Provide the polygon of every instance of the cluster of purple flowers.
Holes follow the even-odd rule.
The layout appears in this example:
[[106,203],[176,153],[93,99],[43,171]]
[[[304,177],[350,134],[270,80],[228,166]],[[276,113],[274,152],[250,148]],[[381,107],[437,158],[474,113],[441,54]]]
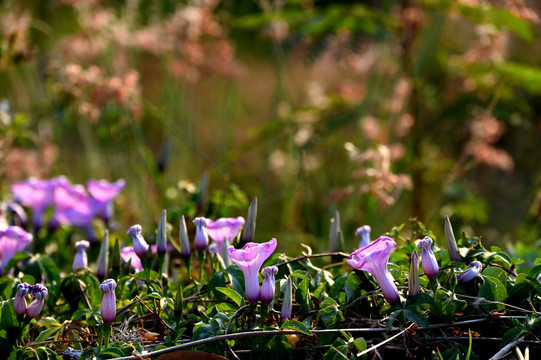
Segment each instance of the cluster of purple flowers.
[[32,225],[36,230],[42,227],[46,210],[51,207],[55,209],[49,221],[49,227],[53,229],[63,224],[79,227],[83,230],[92,243],[97,242],[92,225],[93,219],[97,216],[101,217],[107,224],[111,221],[113,214],[113,201],[126,185],[123,179],[110,183],[105,180],[89,180],[85,186],[71,184],[64,175],[46,180],[42,180],[35,178],[30,178],[12,184],[13,199],[17,202],[32,209]]
[[[34,318],[38,316],[42,309],[44,304],[44,299],[48,296],[48,291],[46,287],[40,284],[33,285],[33,286],[26,283],[22,283],[17,286],[17,292],[14,299],[14,308],[17,315],[21,316],[25,315],[30,318]],[[26,295],[31,295],[34,299],[31,304],[27,306],[26,299]]]
[[[351,254],[347,263],[356,269],[362,270],[372,274],[380,286],[382,292],[389,303],[400,302],[400,296],[395,284],[392,276],[387,268],[389,257],[397,243],[394,240],[384,235],[373,242],[369,243],[370,230],[370,226],[364,226],[357,229],[356,234],[360,239],[360,244],[366,244]],[[421,252],[421,261],[424,274],[431,279],[436,279],[439,269],[436,258],[431,247],[433,240],[427,236],[419,241],[417,246]],[[412,297],[419,293],[418,270],[418,258],[417,251],[413,251],[410,273],[409,286],[409,296]],[[469,265],[468,269],[457,276],[457,283],[465,283],[474,279],[480,272],[482,268],[482,264],[478,261],[474,261]]]

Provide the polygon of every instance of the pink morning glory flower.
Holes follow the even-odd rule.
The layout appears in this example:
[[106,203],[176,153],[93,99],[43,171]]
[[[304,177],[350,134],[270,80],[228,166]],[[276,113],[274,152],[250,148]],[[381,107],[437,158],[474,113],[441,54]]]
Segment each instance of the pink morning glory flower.
[[245,222],[244,218],[240,217],[235,218],[221,218],[215,221],[210,219],[206,219],[207,224],[206,229],[208,236],[213,239],[215,243],[213,245],[211,251],[220,254],[222,257],[227,267],[230,263],[226,250],[233,239],[237,237],[241,230]]
[[67,224],[81,228],[84,232],[88,240],[93,244],[97,243],[98,241],[93,228],[93,220],[99,209],[99,207],[95,199],[88,196],[86,196],[73,204],[70,208],[66,209],[64,213],[65,221]]
[[426,236],[423,240],[419,241],[417,246],[421,251],[421,255],[422,267],[425,274],[431,279],[435,279],[438,273],[439,269],[437,261],[433,252],[431,248],[431,245],[433,241],[430,237]]
[[269,266],[271,267],[266,267],[260,272],[264,277],[263,283],[261,287],[260,296],[262,303],[268,305],[274,300],[275,292],[275,276],[279,269],[275,266]]
[[32,234],[28,233],[23,229],[17,226],[7,226],[0,229],[0,275],[11,258],[19,251],[23,250],[31,243],[33,238]]
[[40,284],[35,284],[37,285],[32,286],[30,292],[31,296],[35,298],[32,303],[27,307],[26,311],[26,315],[30,318],[34,318],[38,316],[41,311],[44,304],[44,299],[48,296],[48,291],[46,287]]
[[99,289],[104,292],[102,300],[101,309],[101,315],[103,320],[107,325],[111,325],[114,320],[116,316],[116,304],[115,289],[117,285],[114,279],[106,279],[101,285],[100,283]]
[[87,187],[89,192],[93,198],[97,200],[100,205],[100,209],[99,214],[107,224],[112,218],[113,216],[113,201],[125,187],[126,183],[125,179],[120,179],[115,182],[110,183],[105,180],[98,180],[90,179],[87,183]]
[[77,207],[79,204],[87,201],[88,195],[85,188],[81,185],[71,185],[68,180],[58,182],[58,183],[54,190],[54,212],[49,224],[49,227],[53,229],[57,228],[61,224],[65,224],[69,223],[69,219],[66,216],[66,212],[73,207]]
[[369,244],[371,240],[370,239],[371,228],[369,225],[365,225],[356,229],[355,234],[359,239],[359,248],[361,248]]
[[482,263],[478,261],[473,261],[468,265],[468,269],[461,273],[456,276],[457,284],[461,284],[466,283],[471,281],[476,278],[479,274],[482,268]]
[[243,272],[245,280],[245,288],[247,299],[252,303],[256,303],[259,298],[259,271],[263,263],[274,251],[277,245],[277,240],[274,238],[268,242],[260,244],[251,242],[247,243],[242,249],[234,249],[231,245],[228,250],[228,254],[232,261],[240,267]]
[[83,240],[75,243],[76,252],[73,263],[73,267],[72,267],[74,272],[79,268],[84,268],[88,267],[88,260],[86,252],[86,250],[90,245],[89,241]]
[[353,252],[350,257],[346,262],[353,267],[360,270],[366,271],[373,275],[380,286],[385,297],[389,303],[400,302],[400,297],[392,276],[387,269],[388,260],[396,244],[394,240],[388,237],[381,237],[368,245]]
[[40,180],[36,178],[31,178],[21,181],[12,183],[12,191],[14,200],[15,200],[32,209],[32,223],[35,229],[41,228],[44,214],[47,208],[54,204],[54,189],[59,182],[66,181],[66,177],[60,177],[48,180]]
[[[125,264],[131,261],[131,267],[134,271],[138,271],[143,270],[141,260],[137,255],[134,250],[133,246],[129,246],[127,247],[123,247],[121,250],[121,257]],[[154,254],[157,252],[157,246],[152,244],[151,248]]]

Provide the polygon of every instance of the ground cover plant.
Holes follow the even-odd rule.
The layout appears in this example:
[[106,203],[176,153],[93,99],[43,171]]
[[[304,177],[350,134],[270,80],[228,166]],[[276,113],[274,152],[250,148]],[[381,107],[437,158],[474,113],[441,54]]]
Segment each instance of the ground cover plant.
[[[46,223],[26,220],[23,212],[3,213],[0,243],[3,276],[0,281],[1,307],[0,347],[8,359],[80,359],[201,358],[214,358],[203,353],[215,354],[215,358],[288,358],[293,357],[333,359],[384,358],[500,358],[515,352],[535,357],[540,353],[541,261],[528,272],[517,272],[519,260],[494,247],[486,249],[479,237],[461,234],[456,239],[449,218],[444,219],[445,239],[438,239],[420,222],[413,220],[378,236],[371,235],[369,226],[360,227],[355,241],[344,241],[338,212],[331,220],[330,246],[336,251],[316,254],[306,245],[293,257],[276,252],[279,235],[265,242],[256,233],[257,202],[254,198],[246,217],[211,219],[200,217],[186,219],[182,214],[163,211],[155,229],[147,230],[138,225],[131,226],[126,233],[105,234],[101,240],[93,243],[83,240],[74,245],[72,269],[64,274],[48,256],[27,251],[57,235],[59,230],[36,231]],[[57,219],[59,199],[63,199],[64,211],[71,213],[87,206],[79,198],[68,200],[63,190],[74,186],[63,178],[47,181],[54,200],[51,220]],[[88,258],[89,247],[95,247],[97,258]],[[117,192],[116,183],[102,182],[102,188],[111,187]],[[41,192],[45,188],[33,180],[28,182]],[[91,215],[97,215],[103,207],[98,205]],[[359,249],[348,253],[345,244]],[[94,197],[87,195],[88,203],[94,203]]]

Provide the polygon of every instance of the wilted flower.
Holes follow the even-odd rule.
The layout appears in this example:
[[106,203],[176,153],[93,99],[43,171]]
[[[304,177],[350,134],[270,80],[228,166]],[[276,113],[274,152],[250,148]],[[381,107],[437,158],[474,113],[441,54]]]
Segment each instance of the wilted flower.
[[284,296],[282,304],[281,314],[281,318],[284,319],[291,319],[292,311],[292,281],[290,277],[287,278],[285,293],[284,291]]
[[421,253],[422,267],[425,274],[428,277],[432,279],[436,278],[439,270],[438,264],[434,254],[431,248],[432,240],[430,237],[426,236],[423,240],[419,241],[418,248],[422,251]]
[[131,227],[130,228],[127,233],[129,236],[133,238],[133,248],[138,257],[142,260],[146,256],[149,246],[142,235],[142,229],[141,225],[136,224]]
[[481,262],[477,261],[473,261],[468,265],[468,269],[465,271],[461,273],[456,276],[457,284],[460,284],[469,282],[475,278],[480,272],[482,268],[482,266]]
[[84,240],[76,242],[75,247],[77,251],[74,258],[73,267],[73,271],[76,271],[77,268],[86,268],[88,265],[88,261],[87,257],[86,250],[90,245],[89,241]]
[[44,299],[48,296],[48,291],[46,287],[40,284],[35,284],[37,285],[32,286],[30,292],[31,296],[35,299],[27,308],[26,311],[26,315],[30,318],[34,318],[38,316],[41,311],[44,304]]
[[252,242],[248,243],[241,249],[236,250],[231,246],[228,250],[228,254],[233,261],[240,267],[244,274],[245,280],[245,287],[247,299],[252,303],[256,303],[259,298],[259,271],[262,264],[273,252],[276,248],[277,244],[275,237],[268,242],[260,244],[254,243]]
[[101,315],[104,322],[109,325],[113,322],[116,316],[116,299],[114,291],[117,285],[114,279],[106,279],[101,285],[100,283],[99,289],[104,292],[102,300],[101,309]]
[[29,294],[31,290],[32,286],[26,283],[22,283],[17,286],[17,292],[14,299],[14,305],[15,313],[20,316],[25,314],[27,309],[27,305],[25,296]]
[[0,275],[11,258],[19,251],[21,251],[25,249],[27,245],[31,242],[33,238],[32,234],[28,233],[23,229],[17,226],[8,226],[0,229]]
[[355,234],[359,239],[359,248],[361,248],[369,244],[371,240],[370,239],[371,228],[369,225],[365,225],[356,229]]
[[98,180],[90,179],[87,183],[87,187],[92,197],[98,201],[100,207],[99,214],[107,224],[112,218],[113,216],[113,201],[123,189],[125,187],[126,183],[124,179],[120,179],[115,182],[110,183],[105,180]]
[[396,244],[394,240],[388,237],[381,237],[368,245],[352,253],[346,262],[353,267],[360,270],[366,271],[372,274],[380,286],[385,297],[390,303],[399,302],[400,298],[398,291],[394,283],[394,279],[387,269],[388,260]]
[[411,261],[409,273],[408,284],[408,297],[412,298],[417,295],[420,291],[419,280],[418,269],[419,271],[419,264],[418,255],[416,250],[414,250]]
[[196,232],[195,236],[194,243],[196,247],[199,251],[204,251],[208,246],[209,241],[208,239],[208,235],[206,230],[207,222],[205,218],[201,217],[198,217],[193,220],[193,222],[196,226]]
[[261,287],[260,296],[262,303],[268,305],[274,300],[275,292],[275,276],[279,269],[275,266],[265,267],[261,272],[264,277],[265,277],[263,283]]

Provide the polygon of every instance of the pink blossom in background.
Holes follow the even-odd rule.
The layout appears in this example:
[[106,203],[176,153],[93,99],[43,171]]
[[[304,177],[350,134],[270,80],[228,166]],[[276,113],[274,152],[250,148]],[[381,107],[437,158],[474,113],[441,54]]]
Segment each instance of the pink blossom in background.
[[32,234],[28,233],[23,229],[17,226],[9,226],[0,228],[0,274],[2,274],[5,267],[11,258],[19,251],[23,250],[32,242],[33,238]]

